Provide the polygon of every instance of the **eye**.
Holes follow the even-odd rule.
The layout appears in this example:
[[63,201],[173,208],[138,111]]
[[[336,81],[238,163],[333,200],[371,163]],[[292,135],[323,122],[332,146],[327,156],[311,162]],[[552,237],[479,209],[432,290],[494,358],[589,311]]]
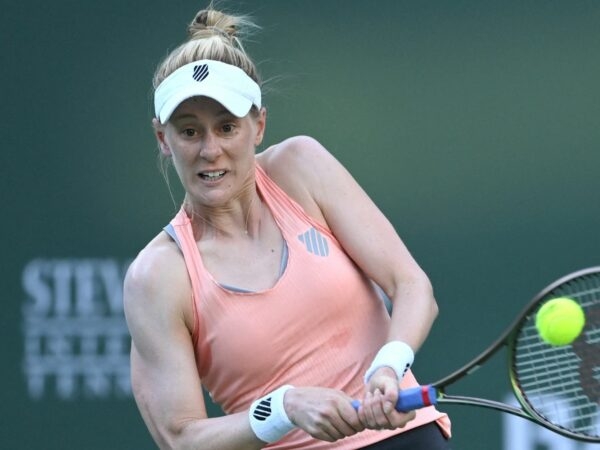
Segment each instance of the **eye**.
[[196,136],[197,133],[195,129],[191,128],[186,128],[182,130],[182,134],[187,137],[192,137]]
[[225,123],[227,124],[222,125],[222,131],[225,133],[229,133],[233,132],[235,128],[234,124],[230,123]]

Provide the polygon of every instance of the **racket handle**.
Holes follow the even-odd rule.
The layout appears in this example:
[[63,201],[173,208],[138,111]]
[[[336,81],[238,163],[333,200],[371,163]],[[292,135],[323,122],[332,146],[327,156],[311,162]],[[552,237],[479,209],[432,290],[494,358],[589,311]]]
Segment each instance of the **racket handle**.
[[437,404],[437,391],[432,385],[424,385],[400,391],[396,405],[397,411],[405,412]]
[[[396,410],[402,412],[406,412],[417,409],[437,404],[437,391],[432,385],[424,385],[400,391],[396,405]],[[352,400],[352,405],[357,411],[360,405],[360,400]]]

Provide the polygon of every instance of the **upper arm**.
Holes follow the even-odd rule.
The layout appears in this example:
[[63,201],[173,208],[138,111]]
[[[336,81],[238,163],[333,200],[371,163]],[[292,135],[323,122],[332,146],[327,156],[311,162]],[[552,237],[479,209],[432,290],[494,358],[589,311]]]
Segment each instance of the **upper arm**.
[[131,360],[132,387],[137,404],[148,427],[159,445],[171,447],[172,442],[188,421],[207,417],[200,382],[197,372],[190,330],[186,320],[187,309],[191,296],[191,290],[183,262],[172,250],[161,248],[145,249],[133,263],[125,277],[124,294],[125,314],[132,339]]
[[398,284],[404,281],[424,280],[428,285],[427,278],[406,247],[389,221],[347,170],[320,144],[314,139],[306,137],[297,137],[284,142],[270,151],[265,164],[271,177],[290,195],[304,207],[308,214],[325,223],[331,230],[345,250],[366,274],[386,291],[388,295],[393,296]]

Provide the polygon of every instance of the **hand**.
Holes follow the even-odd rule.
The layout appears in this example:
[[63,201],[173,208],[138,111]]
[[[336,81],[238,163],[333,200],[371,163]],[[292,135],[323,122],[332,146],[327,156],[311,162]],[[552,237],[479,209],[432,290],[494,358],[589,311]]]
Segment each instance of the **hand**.
[[398,396],[399,383],[395,372],[390,368],[386,367],[382,367],[375,372],[371,377],[366,387],[367,391],[365,397],[361,403],[358,412],[360,420],[364,427],[370,429],[394,429],[404,427],[409,421],[414,419],[416,415],[415,411],[405,412],[400,412],[395,409]]
[[351,404],[352,398],[340,391],[328,388],[308,387],[298,387],[286,392],[284,399],[284,408],[289,418],[294,424],[308,433],[313,437],[320,440],[331,442],[356,434],[365,428],[356,411]]

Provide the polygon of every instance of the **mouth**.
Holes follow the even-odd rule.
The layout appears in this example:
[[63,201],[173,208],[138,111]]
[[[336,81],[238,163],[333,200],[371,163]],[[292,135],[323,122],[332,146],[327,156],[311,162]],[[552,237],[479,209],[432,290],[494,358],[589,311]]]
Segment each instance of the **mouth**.
[[227,171],[221,170],[217,171],[212,171],[202,172],[198,173],[198,176],[202,179],[206,181],[217,181],[224,177]]

